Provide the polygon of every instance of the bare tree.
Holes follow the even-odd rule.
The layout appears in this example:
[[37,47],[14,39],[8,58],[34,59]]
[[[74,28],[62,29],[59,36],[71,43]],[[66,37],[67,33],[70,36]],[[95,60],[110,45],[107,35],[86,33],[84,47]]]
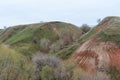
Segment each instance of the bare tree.
[[[36,66],[36,72],[37,78],[36,76],[37,79],[35,80],[41,80],[41,78],[44,78],[45,74],[47,77],[47,75],[51,75],[49,77],[51,76],[53,78],[49,80],[69,80],[67,74],[64,69],[62,65],[61,60],[54,56],[49,56],[45,54],[38,54],[34,56],[33,57],[32,61]],[[48,74],[46,72],[45,67],[46,68],[49,69],[47,71],[52,71],[52,73],[51,72],[48,72]],[[45,70],[45,72],[43,71],[44,70]],[[52,70],[53,69],[55,70]],[[49,73],[50,73],[52,74],[50,74]],[[41,75],[38,75],[39,74]]]
[[91,28],[86,24],[84,24],[79,28],[81,29],[83,34],[88,32]]

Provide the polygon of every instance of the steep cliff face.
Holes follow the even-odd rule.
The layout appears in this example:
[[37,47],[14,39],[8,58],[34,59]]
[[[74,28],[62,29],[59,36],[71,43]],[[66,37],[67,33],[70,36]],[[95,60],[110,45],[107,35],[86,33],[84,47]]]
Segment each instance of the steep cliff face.
[[77,65],[78,65],[82,68],[87,72],[91,74],[91,73],[95,74],[99,72],[105,72],[109,70],[109,69],[114,67],[115,68],[118,70],[120,70],[120,49],[119,45],[120,41],[120,18],[116,17],[109,17],[107,18],[106,18],[99,24],[94,28],[96,31],[96,33],[80,46],[75,52],[72,57],[73,60],[76,61]]

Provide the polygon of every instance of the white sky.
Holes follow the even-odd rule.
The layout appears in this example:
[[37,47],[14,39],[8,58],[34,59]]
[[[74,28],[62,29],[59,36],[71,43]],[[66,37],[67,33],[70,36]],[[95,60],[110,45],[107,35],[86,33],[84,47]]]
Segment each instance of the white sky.
[[0,0],[0,28],[3,28],[3,26],[7,26],[8,27],[10,26],[22,24],[35,23],[42,21],[63,21],[75,24],[75,25],[80,26],[85,23],[91,25],[95,25],[98,18],[103,18],[107,16],[120,16],[120,0]]

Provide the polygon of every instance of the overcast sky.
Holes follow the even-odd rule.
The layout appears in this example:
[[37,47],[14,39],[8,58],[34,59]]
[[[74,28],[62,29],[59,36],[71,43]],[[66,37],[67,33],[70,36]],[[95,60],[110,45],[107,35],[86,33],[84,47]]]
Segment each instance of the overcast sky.
[[0,28],[4,28],[2,27],[5,26],[9,27],[10,26],[22,24],[37,23],[41,21],[63,21],[75,24],[75,25],[80,26],[80,25],[85,23],[91,25],[95,25],[98,18],[103,18],[107,16],[120,16],[120,0],[0,0]]

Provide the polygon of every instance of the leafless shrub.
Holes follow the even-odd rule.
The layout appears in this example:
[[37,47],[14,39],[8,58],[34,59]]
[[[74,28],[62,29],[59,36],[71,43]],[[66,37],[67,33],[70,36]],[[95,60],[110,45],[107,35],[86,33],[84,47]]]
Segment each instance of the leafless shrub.
[[41,70],[43,73],[42,69],[46,66],[50,66],[49,67],[54,69],[54,73],[51,75],[54,76],[53,79],[50,80],[69,80],[66,72],[65,71],[65,70],[61,62],[61,60],[54,56],[50,56],[46,54],[38,54],[34,56],[32,60],[33,62],[36,66],[36,71],[37,79],[35,80],[40,80],[41,79],[40,75],[37,74],[41,74]]
[[61,64],[60,60],[57,58],[53,56],[49,56],[45,54],[38,54],[34,56],[32,60],[36,65],[40,67],[41,66],[47,65],[55,68],[59,67]]
[[83,34],[88,32],[91,28],[86,24],[83,24],[80,29],[81,29]]

